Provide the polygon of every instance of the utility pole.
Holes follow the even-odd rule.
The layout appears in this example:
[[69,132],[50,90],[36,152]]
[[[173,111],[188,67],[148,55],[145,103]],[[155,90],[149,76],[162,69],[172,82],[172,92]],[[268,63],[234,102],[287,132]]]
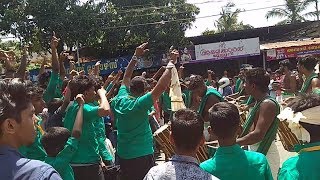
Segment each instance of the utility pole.
[[318,4],[318,0],[315,0],[316,6],[316,11],[317,19],[319,22],[320,17],[319,19],[319,13]]

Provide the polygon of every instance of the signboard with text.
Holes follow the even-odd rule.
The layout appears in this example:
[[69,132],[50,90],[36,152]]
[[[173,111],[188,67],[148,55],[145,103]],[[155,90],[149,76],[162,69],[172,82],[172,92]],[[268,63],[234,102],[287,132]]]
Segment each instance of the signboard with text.
[[194,61],[213,60],[231,59],[235,58],[253,56],[260,55],[260,46],[259,39],[258,37],[256,38],[245,39],[239,40],[229,41],[217,43],[206,44],[196,45],[195,48],[196,60]]
[[320,44],[314,44],[312,45],[298,46],[292,47],[280,48],[267,50],[267,61],[284,59],[289,58],[304,57],[302,56],[311,55],[320,54]]

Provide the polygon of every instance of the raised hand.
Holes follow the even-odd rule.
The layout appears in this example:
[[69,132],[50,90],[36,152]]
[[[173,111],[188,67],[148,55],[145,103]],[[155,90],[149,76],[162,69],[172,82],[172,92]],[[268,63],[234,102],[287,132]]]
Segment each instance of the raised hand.
[[146,48],[148,44],[149,43],[143,43],[143,44],[137,47],[135,51],[134,56],[141,57],[147,52],[150,50],[148,49],[146,49]]
[[52,37],[51,44],[50,44],[52,49],[57,49],[57,47],[59,43],[60,39],[56,37],[56,35],[54,31],[53,32],[53,36]]
[[173,64],[176,64],[179,56],[179,51],[175,49],[171,51],[170,54],[170,58]]
[[83,94],[79,94],[76,96],[76,100],[79,105],[83,105],[85,103],[84,96]]

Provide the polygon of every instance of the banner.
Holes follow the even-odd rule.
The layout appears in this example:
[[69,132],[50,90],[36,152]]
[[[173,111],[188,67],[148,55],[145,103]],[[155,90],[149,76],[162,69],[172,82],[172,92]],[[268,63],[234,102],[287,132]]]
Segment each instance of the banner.
[[267,50],[267,61],[284,59],[289,58],[303,57],[304,56],[311,55],[320,54],[320,44],[314,44],[312,45],[298,46],[292,47],[280,48]]
[[196,45],[195,47],[196,61],[211,60],[233,59],[234,58],[253,56],[260,55],[260,49],[259,38],[257,37],[258,38],[254,38],[239,40],[229,41],[217,43],[206,44]]
[[[125,70],[129,63],[132,57],[133,56],[125,56],[123,57],[116,58],[110,59],[98,59],[94,61],[85,63],[81,63],[79,66],[77,62],[75,65],[75,70],[79,72],[84,71],[85,71],[87,75],[88,73],[95,65],[97,61],[101,61],[101,63],[99,67],[100,69],[100,75],[108,75],[112,73],[114,71],[116,72],[120,70],[125,71]],[[156,57],[151,57],[147,59],[143,58],[139,59],[136,66],[136,70],[141,69],[143,69],[157,67],[161,66],[161,59],[160,55]],[[29,71],[29,73],[33,81],[37,81],[37,76],[39,72],[39,69],[34,69]],[[69,74],[70,70],[69,69],[69,64],[65,64],[65,66],[67,74]]]

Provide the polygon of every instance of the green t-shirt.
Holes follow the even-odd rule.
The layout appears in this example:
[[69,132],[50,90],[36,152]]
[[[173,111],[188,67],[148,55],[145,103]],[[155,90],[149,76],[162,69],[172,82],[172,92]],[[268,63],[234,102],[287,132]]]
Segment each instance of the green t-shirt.
[[[26,158],[31,159],[37,160],[44,161],[44,160],[47,155],[41,143],[42,134],[39,128],[37,126],[36,129],[37,134],[34,141],[32,145],[28,146],[23,146],[19,148],[19,152],[26,157]],[[40,117],[38,115],[39,120],[38,121],[38,125],[40,126],[42,121]]]
[[165,92],[164,91],[160,97],[160,101],[161,105],[163,111],[169,113],[171,112],[171,98],[169,97],[169,93]]
[[[320,150],[316,150],[318,151],[305,152],[301,152],[298,156],[292,157],[285,161],[282,166],[281,170],[279,171],[278,178],[280,180],[320,180],[320,167],[319,163],[320,157]],[[307,148],[318,146],[320,146],[320,142],[316,142],[318,143],[312,143],[304,145],[296,145],[295,147],[295,151],[298,152],[302,149]]]
[[[99,163],[100,159],[98,147],[98,142],[96,137],[95,124],[94,126],[95,121],[102,121],[101,117],[98,114],[98,112],[99,106],[95,106],[88,104],[84,104],[83,111],[83,121],[82,132],[81,136],[79,140],[78,149],[72,159],[72,164],[92,164]],[[65,116],[64,123],[64,127],[71,131],[72,131],[75,120],[79,107],[78,103],[75,101],[68,109]]]
[[273,180],[270,168],[266,157],[262,154],[256,152],[248,151],[243,150],[239,145],[234,145],[227,147],[219,147],[216,152],[214,156],[210,159],[200,164],[200,167],[205,171],[215,176],[220,179],[225,180],[235,180],[239,179],[258,180]]
[[62,93],[62,86],[63,82],[60,77],[58,73],[52,71],[49,82],[47,88],[44,93],[43,96],[44,101],[47,103],[51,101],[52,99],[57,98],[61,98],[63,96]]
[[129,90],[126,86],[122,85],[119,90],[117,97],[113,100],[112,105],[116,122],[116,125],[118,129],[117,142],[117,152],[120,157],[124,159],[131,159],[152,154],[153,154],[153,138],[152,133],[149,122],[148,112],[153,105],[153,101],[151,93],[148,93],[140,97],[133,97],[129,95]]
[[95,121],[94,123],[96,130],[96,136],[98,143],[99,154],[104,161],[112,161],[113,159],[113,158],[110,154],[106,147],[105,140],[106,140],[105,129],[104,121],[102,119],[99,121]]
[[77,150],[78,146],[78,139],[74,138],[75,137],[70,137],[66,143],[63,150],[55,157],[47,157],[45,158],[45,162],[50,165],[59,173],[63,180],[74,180],[74,173],[70,165],[71,160],[73,156]]

